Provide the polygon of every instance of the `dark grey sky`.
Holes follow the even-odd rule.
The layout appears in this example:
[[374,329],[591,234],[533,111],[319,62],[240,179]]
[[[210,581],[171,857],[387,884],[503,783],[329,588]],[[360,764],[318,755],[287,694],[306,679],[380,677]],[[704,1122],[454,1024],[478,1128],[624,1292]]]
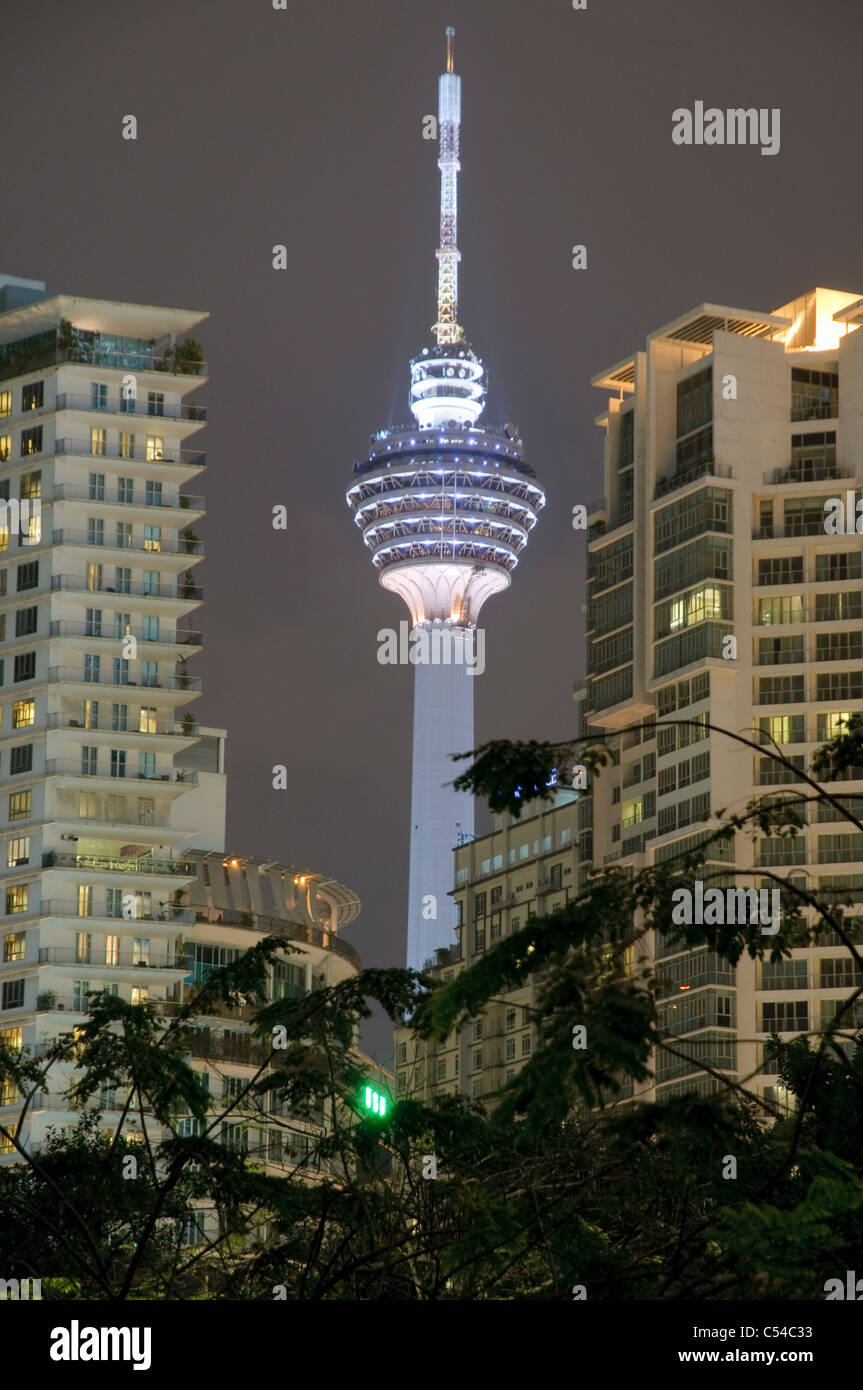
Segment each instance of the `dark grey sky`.
[[[486,604],[487,672],[477,683],[477,738],[563,736],[573,728],[572,680],[583,672],[584,537],[570,530],[571,507],[601,493],[601,439],[591,420],[603,403],[588,377],[643,342],[645,333],[704,300],[767,311],[817,284],[862,292],[859,70],[863,8],[854,0],[591,0],[581,13],[567,0],[459,0],[421,5],[412,0],[288,0],[288,11],[273,11],[270,0],[147,0],[147,4],[6,0],[3,22],[2,269],[71,293],[210,310],[201,334],[210,368],[207,474],[192,487],[207,494],[204,638],[200,719],[229,729],[229,847],[333,874],[359,890],[365,909],[351,936],[368,964],[401,964],[407,887],[411,670],[377,664],[376,631],[403,618],[402,604],[379,587],[343,500],[353,466],[378,426],[407,421],[407,357],[427,343],[434,314],[438,192],[435,144],[421,140],[422,115],[435,111],[445,24],[456,25],[456,67],[463,79],[460,319],[492,375],[488,421],[518,421],[550,503],[509,591]],[[781,108],[781,152],[772,158],[750,148],[677,148],[671,143],[672,109],[694,104]],[[290,792],[271,791],[272,764],[288,765]],[[587,243],[588,271],[571,270],[572,244]],[[290,270],[271,269],[273,244],[288,245]],[[138,143],[120,139],[125,113],[139,118]],[[289,531],[272,531],[271,508],[288,505]],[[376,1026],[368,1040],[387,1058],[389,1030]]]

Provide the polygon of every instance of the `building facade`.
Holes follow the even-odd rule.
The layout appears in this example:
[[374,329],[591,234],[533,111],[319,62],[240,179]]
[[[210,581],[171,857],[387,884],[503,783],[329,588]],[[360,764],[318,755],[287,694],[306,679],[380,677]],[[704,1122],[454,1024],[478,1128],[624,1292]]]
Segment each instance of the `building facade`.
[[[0,973],[0,1040],[39,1056],[84,1023],[91,993],[104,990],[172,1019],[197,982],[272,932],[284,938],[285,948],[268,974],[270,999],[306,993],[357,973],[360,957],[337,933],[360,913],[357,896],[335,880],[274,863],[225,854],[225,731],[201,727],[185,707],[200,694],[200,681],[185,665],[202,643],[192,619],[203,598],[192,569],[203,556],[193,525],[204,513],[203,498],[185,490],[204,468],[204,455],[186,443],[204,424],[205,410],[185,399],[207,379],[199,351],[179,340],[206,316],[197,312],[46,294],[43,284],[0,275],[0,490],[7,505],[0,535],[0,901],[3,915]],[[248,1084],[261,1065],[261,1048],[249,1034],[250,1008],[197,1019],[190,1050],[218,1109]],[[314,1135],[330,1122],[245,1107],[224,1128],[223,1141],[281,1172],[298,1165],[316,1172]],[[65,1093],[72,1067],[62,1062],[52,1067],[50,1088],[32,1099],[19,1139],[25,1148],[39,1149],[49,1131],[78,1121]],[[10,1082],[0,1088],[0,1123],[14,1130],[22,1100]],[[108,1130],[118,1123],[124,1097],[106,1091],[98,1100]],[[0,1135],[0,1160],[16,1161],[14,1144]],[[367,1061],[383,1090],[390,1091],[389,1078]]]
[[[133,1002],[166,999],[185,976],[179,945],[183,917],[174,900],[190,872],[182,851],[194,834],[182,801],[201,775],[187,754],[198,742],[195,715],[179,712],[198,695],[201,681],[186,669],[201,641],[191,619],[202,598],[193,573],[203,554],[193,525],[203,514],[203,498],[186,490],[204,467],[204,455],[189,445],[205,421],[205,410],[186,400],[204,381],[205,364],[178,340],[206,316],[198,312],[46,294],[44,284],[2,276],[0,280],[0,480],[7,513],[0,537],[0,607],[2,722],[0,737],[3,945],[0,967],[0,1028],[4,1041],[40,1050],[83,1019],[89,991],[105,988]],[[56,1096],[47,1096],[31,1113],[29,1138],[35,1143],[65,1112]],[[224,776],[217,772],[214,790],[224,809]]]
[[[578,800],[506,827],[498,816],[494,834],[455,852],[460,945],[436,962],[431,975],[446,982],[505,934],[580,892],[592,872],[614,865],[629,873],[697,848],[717,824],[712,814],[719,807],[743,810],[750,798],[794,786],[794,773],[707,728],[707,723],[770,740],[800,769],[863,703],[863,338],[863,298],[819,287],[770,314],[705,304],[649,335],[646,346],[593,379],[609,396],[599,422],[605,433],[605,496],[589,506],[587,677],[575,687],[581,735],[611,733],[612,762]],[[789,1103],[764,1046],[772,1031],[788,1037],[825,1025],[861,978],[833,932],[777,965],[743,957],[735,967],[706,949],[684,950],[664,933],[652,933],[634,964],[654,967],[661,1023],[682,1058],[656,1050],[653,1082],[625,1085],[621,1097],[647,1099],[714,1090],[722,1083],[698,1071],[698,1061],[741,1082],[782,1109]],[[401,1028],[395,1035],[398,1094],[453,1090],[490,1098],[531,1051],[532,985],[505,996],[435,1049]],[[863,834],[822,806],[796,838],[737,836],[734,845],[711,846],[704,872],[736,887],[776,887],[758,868],[778,872],[831,898],[863,899]],[[863,766],[826,784],[860,815],[863,804]],[[840,498],[846,525],[830,528]]]
[[[439,950],[428,964],[430,977],[447,984],[505,938],[524,928],[529,918],[547,916],[566,905],[577,893],[579,880],[578,846],[580,826],[589,822],[591,798],[558,786],[551,801],[527,803],[520,819],[497,813],[492,833],[454,850],[456,928],[458,940],[454,947]],[[435,1095],[459,1092],[474,1099],[492,1100],[503,1085],[512,1080],[530,1056],[537,1039],[532,1015],[541,981],[536,977],[488,1004],[480,1016],[464,1021],[439,1046],[423,1041],[403,1026],[394,1030],[396,1097],[411,1095],[429,1100]]]
[[[863,703],[863,537],[858,530],[830,531],[831,501],[861,496],[863,476],[863,312],[861,296],[819,288],[769,314],[705,304],[649,335],[644,347],[593,379],[608,394],[604,413],[606,497],[590,506],[586,683],[578,693],[585,730],[618,730],[658,719],[659,725],[620,739],[619,763],[593,785],[593,829],[584,832],[586,863],[641,868],[697,846],[718,807],[742,810],[750,798],[793,783],[794,776],[763,755],[703,727],[705,722],[775,743],[800,769]],[[714,1089],[716,1080],[694,1074],[696,1057],[781,1105],[787,1101],[763,1052],[770,1032],[791,1036],[826,1023],[855,979],[846,950],[829,936],[777,966],[743,957],[735,968],[706,950],[682,952],[660,933],[651,945],[660,985],[662,1022],[689,1060],[657,1055],[655,1095]],[[824,806],[797,838],[737,836],[734,845],[711,848],[709,872],[738,871],[737,886],[776,887],[758,869],[776,870],[827,893],[863,889],[863,836]],[[863,768],[852,768],[832,790],[863,799]],[[693,720],[692,726],[663,727],[664,719]]]

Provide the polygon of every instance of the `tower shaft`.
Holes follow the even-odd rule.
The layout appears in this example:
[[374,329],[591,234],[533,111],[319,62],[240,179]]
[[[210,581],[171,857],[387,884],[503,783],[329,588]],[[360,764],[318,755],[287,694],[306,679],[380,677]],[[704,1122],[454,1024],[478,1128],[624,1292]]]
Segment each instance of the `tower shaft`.
[[[455,790],[451,784],[460,769],[450,756],[474,747],[474,681],[465,665],[417,664],[414,674],[414,699],[409,891],[406,964],[420,971],[438,948],[455,945],[456,911],[450,893],[453,882],[453,850],[460,834],[474,835],[474,800],[472,794]],[[453,648],[470,640],[463,629],[452,634]]]

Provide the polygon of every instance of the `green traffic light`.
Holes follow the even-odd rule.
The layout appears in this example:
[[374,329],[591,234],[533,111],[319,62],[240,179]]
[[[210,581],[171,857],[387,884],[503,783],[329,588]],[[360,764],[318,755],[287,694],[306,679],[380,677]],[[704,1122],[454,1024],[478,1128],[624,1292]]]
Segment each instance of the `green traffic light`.
[[365,1109],[382,1117],[385,1116],[387,1102],[385,1096],[375,1090],[370,1086],[365,1086]]

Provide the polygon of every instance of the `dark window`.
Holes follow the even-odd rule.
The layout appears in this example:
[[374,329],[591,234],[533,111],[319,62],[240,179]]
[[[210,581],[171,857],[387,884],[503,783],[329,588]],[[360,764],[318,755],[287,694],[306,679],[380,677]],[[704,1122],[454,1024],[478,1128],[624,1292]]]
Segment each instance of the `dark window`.
[[10,776],[33,770],[33,743],[12,747],[10,755]]
[[24,1003],[24,978],[4,981],[2,988],[2,1009],[22,1008]]
[[38,587],[39,581],[39,561],[21,563],[17,567],[17,591],[21,591]]
[[35,651],[18,654],[14,660],[14,672],[13,679],[15,683],[35,679],[36,655]]
[[38,622],[38,606],[31,607],[17,610],[15,617],[15,637],[36,633]]

